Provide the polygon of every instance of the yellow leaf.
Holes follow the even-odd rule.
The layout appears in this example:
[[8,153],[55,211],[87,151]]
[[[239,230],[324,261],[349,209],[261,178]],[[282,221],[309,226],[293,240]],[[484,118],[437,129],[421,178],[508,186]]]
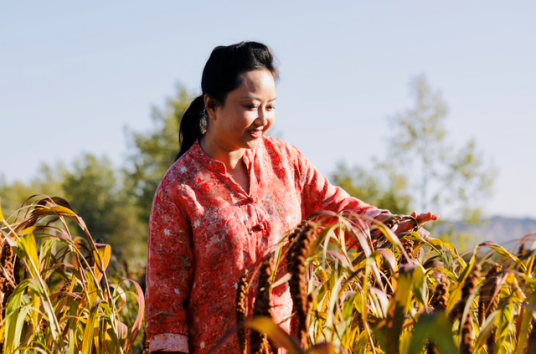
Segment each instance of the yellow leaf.
[[68,216],[77,217],[77,215],[71,210],[65,207],[61,206],[52,206],[54,207],[46,208],[48,207],[37,208],[32,211],[32,215],[35,217],[39,217],[43,216],[52,215],[62,216],[64,215]]
[[437,239],[430,239],[429,242],[431,244],[435,247],[441,250],[443,249],[443,242],[441,240]]
[[25,234],[33,233],[33,231],[37,228],[34,226],[30,226],[32,227],[29,227],[25,229],[20,232],[19,231],[19,235],[27,235]]
[[54,206],[50,208],[50,212],[51,211],[55,213],[67,215],[72,216],[77,216],[73,211],[65,207],[61,206]]
[[265,333],[272,342],[278,347],[286,348],[289,354],[295,353],[299,354],[303,352],[300,348],[289,335],[270,318],[268,317],[256,317],[244,323],[246,326],[251,328],[261,333]]
[[87,281],[88,291],[88,297],[89,295],[88,302],[89,304],[93,304],[97,301],[98,297],[98,287],[97,282],[93,277],[92,273],[88,270],[86,270],[86,274],[88,282]]
[[95,262],[95,273],[99,283],[104,273],[105,272],[110,260],[111,256],[111,245],[106,245],[105,247],[101,247],[96,250],[98,251],[93,251]]
[[32,275],[32,277],[37,278],[40,272],[39,267],[39,259],[37,253],[37,248],[35,239],[34,234],[30,233],[25,236],[18,239],[19,242],[19,246],[28,257],[28,262],[30,267],[30,271]]

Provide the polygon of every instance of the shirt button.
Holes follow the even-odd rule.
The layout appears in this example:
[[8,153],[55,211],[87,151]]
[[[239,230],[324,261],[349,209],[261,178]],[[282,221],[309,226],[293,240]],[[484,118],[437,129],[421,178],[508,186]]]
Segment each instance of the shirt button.
[[262,224],[258,224],[257,226],[260,231],[263,231],[265,229],[264,224],[260,223]]

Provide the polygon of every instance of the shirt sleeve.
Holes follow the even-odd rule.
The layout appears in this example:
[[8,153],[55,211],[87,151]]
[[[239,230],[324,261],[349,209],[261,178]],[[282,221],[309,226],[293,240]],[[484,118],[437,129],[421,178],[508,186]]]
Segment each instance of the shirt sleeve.
[[340,187],[331,185],[325,176],[319,173],[314,166],[300,151],[296,149],[296,169],[298,172],[298,183],[301,187],[303,196],[302,205],[304,218],[318,211],[325,210],[336,212],[340,212],[344,210],[351,211],[357,214],[365,215],[370,218],[374,218],[381,213],[389,213],[388,210],[379,209],[360,200],[351,196]]
[[149,351],[177,351],[188,353],[188,329],[186,320],[187,314],[183,304],[189,295],[189,285],[193,269],[193,254],[191,244],[191,228],[186,217],[160,186],[155,195],[149,226],[148,255],[146,282],[146,308],[145,313],[146,329],[150,343]]

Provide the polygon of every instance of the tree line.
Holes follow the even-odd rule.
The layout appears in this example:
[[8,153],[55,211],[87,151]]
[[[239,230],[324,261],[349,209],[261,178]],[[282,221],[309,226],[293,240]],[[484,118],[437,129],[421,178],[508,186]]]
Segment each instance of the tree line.
[[[459,147],[450,142],[445,126],[448,108],[440,93],[431,87],[424,76],[420,76],[411,81],[411,90],[414,100],[414,106],[390,118],[392,130],[388,142],[387,156],[381,158],[373,157],[370,169],[357,165],[349,166],[344,162],[339,163],[329,177],[331,182],[342,187],[351,195],[397,214],[407,214],[414,210],[423,211],[446,212],[454,218],[475,223],[481,219],[484,202],[490,197],[496,170],[484,161],[483,154],[477,149],[475,141],[470,141]],[[118,256],[125,256],[142,264],[146,258],[147,227],[154,193],[167,169],[172,165],[179,149],[178,132],[182,115],[190,102],[190,93],[183,87],[178,85],[175,96],[167,99],[163,107],[153,107],[151,115],[152,127],[146,131],[138,132],[125,128],[128,145],[128,154],[121,166],[114,166],[107,157],[99,157],[89,153],[82,153],[69,167],[61,163],[54,165],[42,163],[36,176],[28,183],[17,181],[9,183],[0,176],[0,196],[4,213],[8,215],[19,207],[27,197],[37,193],[52,196],[61,196],[70,202],[75,212],[83,218],[94,239],[99,238],[110,244]],[[459,245],[468,237],[451,232],[442,236]]]

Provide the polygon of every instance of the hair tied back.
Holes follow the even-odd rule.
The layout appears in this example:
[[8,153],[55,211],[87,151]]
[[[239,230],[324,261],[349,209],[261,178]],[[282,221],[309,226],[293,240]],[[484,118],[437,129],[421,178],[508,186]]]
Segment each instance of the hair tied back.
[[179,134],[179,138],[180,150],[176,159],[177,160],[190,148],[206,128],[207,122],[207,116],[204,101],[204,96],[200,95],[193,100],[183,115],[181,120]]
[[183,116],[180,124],[179,137],[180,149],[176,161],[194,144],[197,139],[208,127],[208,115],[205,108],[204,99],[206,94],[211,100],[211,108],[223,105],[228,94],[242,84],[242,74],[247,71],[263,69],[269,70],[276,80],[278,76],[278,71],[274,64],[274,57],[270,48],[259,42],[242,42],[228,46],[217,46],[212,52],[204,68],[201,83],[202,94],[193,100]]

